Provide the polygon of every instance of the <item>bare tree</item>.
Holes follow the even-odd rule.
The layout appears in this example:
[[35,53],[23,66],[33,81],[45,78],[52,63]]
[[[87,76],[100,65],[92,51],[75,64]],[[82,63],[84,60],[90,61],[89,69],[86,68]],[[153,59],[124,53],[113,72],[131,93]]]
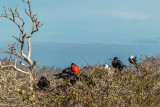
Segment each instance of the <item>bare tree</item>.
[[[2,69],[10,67],[14,68],[15,70],[29,75],[30,77],[31,89],[33,86],[33,77],[32,72],[35,65],[38,65],[36,61],[32,61],[31,58],[31,38],[34,33],[37,32],[42,25],[38,20],[36,16],[36,14],[33,14],[31,9],[30,0],[22,0],[22,2],[27,4],[28,6],[28,12],[26,8],[25,11],[25,12],[27,16],[31,19],[32,23],[32,31],[30,33],[26,33],[24,28],[25,22],[23,18],[20,15],[18,11],[18,4],[17,7],[14,11],[12,8],[9,8],[8,11],[5,7],[3,12],[0,17],[3,17],[8,19],[15,24],[18,28],[20,32],[20,33],[19,37],[18,37],[14,35],[10,35],[17,40],[20,45],[19,51],[17,51],[15,47],[11,44],[8,42],[10,49],[10,51],[0,51],[1,53],[5,53],[16,56],[15,62],[16,63],[12,64],[11,63],[5,66],[4,67],[1,63],[0,69]],[[21,62],[20,63],[21,65],[27,68],[28,68],[29,71],[24,71],[21,69],[17,68],[17,66],[16,66],[18,58],[19,58],[25,62],[28,64],[25,64]],[[28,52],[27,56],[24,52],[24,46],[26,41],[27,41]]]

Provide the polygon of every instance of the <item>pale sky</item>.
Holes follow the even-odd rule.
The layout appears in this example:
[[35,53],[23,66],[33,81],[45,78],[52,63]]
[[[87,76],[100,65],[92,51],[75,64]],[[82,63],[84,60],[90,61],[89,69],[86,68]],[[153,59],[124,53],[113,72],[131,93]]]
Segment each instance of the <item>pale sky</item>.
[[[123,44],[146,43],[156,43],[160,42],[160,1],[158,0],[98,0],[32,0],[31,3],[32,11],[38,14],[38,18],[44,25],[40,28],[38,33],[36,33],[32,39],[32,42],[43,42],[64,43],[89,43],[112,44]],[[1,32],[0,36],[1,38],[0,42],[7,42],[8,40],[12,40],[9,35],[13,34],[18,35],[17,31],[18,31],[17,27],[10,21],[0,17],[0,26]],[[28,6],[24,4],[19,0],[1,0],[0,7],[0,14],[2,11],[4,6],[7,8],[11,7],[15,8],[18,3],[20,12],[25,18],[27,24],[29,21],[23,13],[24,8]],[[31,27],[30,23],[25,26],[27,31],[29,31],[30,25]]]

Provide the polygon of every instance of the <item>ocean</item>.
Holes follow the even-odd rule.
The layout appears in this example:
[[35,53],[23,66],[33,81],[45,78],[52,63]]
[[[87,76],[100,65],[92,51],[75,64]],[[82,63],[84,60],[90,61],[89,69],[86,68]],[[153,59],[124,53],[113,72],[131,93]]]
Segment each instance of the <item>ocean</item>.
[[[100,64],[107,64],[111,65],[111,61],[110,59],[115,57],[116,55],[123,63],[124,64],[128,65],[128,59],[131,55],[136,56],[139,58],[142,55],[155,56],[160,54],[160,44],[158,43],[149,43],[129,44],[95,44],[97,43],[90,44],[62,43],[51,43],[39,42],[36,42],[32,43],[32,52],[31,57],[33,60],[37,60],[38,63],[42,66],[42,65],[47,66],[51,66],[63,68],[70,66],[71,63],[73,62],[80,66],[81,67],[88,65],[87,64],[85,60],[91,65]],[[6,50],[8,49],[7,44],[8,43],[0,43],[0,49]],[[0,58],[3,58],[8,56],[8,54],[0,54]],[[25,53],[28,51],[24,51]]]

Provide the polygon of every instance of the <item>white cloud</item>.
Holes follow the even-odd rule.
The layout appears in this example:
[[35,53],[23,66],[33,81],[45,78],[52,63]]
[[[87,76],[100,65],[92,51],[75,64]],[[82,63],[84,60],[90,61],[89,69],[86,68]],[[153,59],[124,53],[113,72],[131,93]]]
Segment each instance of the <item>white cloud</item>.
[[132,12],[120,10],[109,10],[101,9],[97,10],[93,9],[91,10],[89,10],[88,13],[91,14],[97,15],[100,16],[109,16],[110,17],[123,19],[128,20],[145,20],[150,18],[150,16],[148,14],[144,13],[136,12]]
[[149,18],[146,14],[140,13],[136,13],[121,11],[108,11],[105,13],[109,16],[110,16],[123,19],[132,20],[144,20]]

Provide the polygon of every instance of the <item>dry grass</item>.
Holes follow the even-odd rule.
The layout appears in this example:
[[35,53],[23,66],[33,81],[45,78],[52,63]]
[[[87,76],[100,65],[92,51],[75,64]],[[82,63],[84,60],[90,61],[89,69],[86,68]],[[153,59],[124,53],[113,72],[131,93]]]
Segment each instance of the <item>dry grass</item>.
[[[51,107],[56,106],[61,107],[66,106],[64,107],[73,106],[78,107],[82,106],[89,107],[100,106],[104,107],[111,106],[135,106],[133,107],[140,106],[160,106],[160,57],[145,57],[141,59],[140,67],[137,69],[131,66],[121,72],[115,72],[114,73],[115,69],[106,70],[99,66],[94,66],[84,72],[91,72],[90,76],[96,84],[96,86],[93,86],[82,79],[72,86],[68,81],[63,81],[62,79],[56,80],[53,74],[62,70],[58,69],[55,69],[51,67],[43,67],[40,74],[36,68],[33,74],[34,76],[35,89],[31,91],[28,88],[28,76],[14,71],[14,70],[10,69],[5,69],[4,71],[0,71],[0,106],[20,106],[18,107],[26,106],[31,107],[29,106],[41,107],[46,106]],[[41,75],[45,75],[51,83],[51,85],[48,89],[42,90],[38,89],[36,85],[38,79]],[[5,61],[3,58],[3,64]]]

